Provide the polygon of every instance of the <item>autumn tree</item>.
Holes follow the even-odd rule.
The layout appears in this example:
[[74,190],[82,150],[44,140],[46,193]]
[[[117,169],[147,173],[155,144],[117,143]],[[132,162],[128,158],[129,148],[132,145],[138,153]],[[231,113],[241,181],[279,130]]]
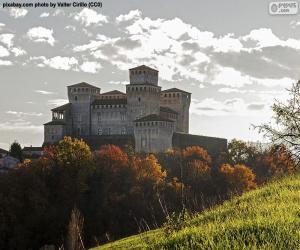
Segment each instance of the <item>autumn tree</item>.
[[255,175],[252,170],[244,165],[240,164],[232,166],[233,165],[228,164],[224,164],[220,166],[219,171],[220,174],[224,179],[226,185],[227,192],[233,192],[242,193],[243,191],[247,191],[252,189],[256,187],[255,176]]
[[296,171],[297,169],[297,165],[294,157],[292,153],[283,145],[273,146],[267,153],[262,156],[257,158],[254,170],[256,172],[258,183],[263,183],[271,178],[275,177],[279,177]]

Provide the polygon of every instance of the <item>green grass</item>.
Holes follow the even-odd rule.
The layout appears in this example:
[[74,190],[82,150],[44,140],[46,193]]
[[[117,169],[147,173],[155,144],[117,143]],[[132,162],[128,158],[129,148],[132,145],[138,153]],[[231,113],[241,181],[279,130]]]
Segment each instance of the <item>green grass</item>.
[[188,222],[188,226],[177,232],[173,232],[167,235],[160,229],[133,236],[95,248],[94,250],[115,249],[204,249],[218,250],[230,249],[234,250],[249,249],[263,249],[267,250],[278,249],[300,249],[300,175],[298,174],[269,184],[259,189],[246,193],[240,197],[236,197],[210,210],[205,211],[196,215]]

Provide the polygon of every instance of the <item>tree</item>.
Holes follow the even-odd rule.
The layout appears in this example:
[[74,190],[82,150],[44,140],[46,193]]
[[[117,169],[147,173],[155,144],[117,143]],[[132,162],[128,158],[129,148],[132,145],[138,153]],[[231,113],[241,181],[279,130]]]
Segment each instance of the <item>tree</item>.
[[297,160],[297,163],[299,163],[300,157],[300,103],[300,79],[297,83],[293,84],[291,88],[288,90],[290,98],[285,102],[281,102],[277,100],[272,107],[274,114],[273,118],[274,118],[275,125],[269,124],[263,124],[259,126],[256,126],[260,132],[265,134],[273,143],[278,145],[282,144],[286,146],[293,154]]
[[9,152],[10,156],[14,157],[18,159],[22,162],[23,160],[23,154],[21,146],[16,140],[15,142],[14,142],[11,144]]
[[230,192],[234,192],[241,193],[248,190],[252,189],[256,187],[255,176],[255,175],[252,170],[244,165],[240,164],[232,166],[233,165],[228,164],[224,164],[220,166],[219,171],[220,175],[223,176],[227,185],[227,191]]
[[273,146],[266,154],[262,156],[257,158],[255,165],[254,170],[256,174],[258,183],[263,183],[273,177],[279,177],[293,172],[297,170],[297,165],[293,156],[289,150],[283,145],[278,146]]

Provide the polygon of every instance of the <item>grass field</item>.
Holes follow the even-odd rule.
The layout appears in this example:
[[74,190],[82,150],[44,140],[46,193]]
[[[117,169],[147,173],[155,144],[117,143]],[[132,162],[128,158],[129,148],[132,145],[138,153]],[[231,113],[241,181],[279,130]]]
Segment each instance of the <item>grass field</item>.
[[116,249],[204,249],[218,250],[231,249],[239,250],[244,249],[263,249],[267,250],[276,249],[300,249],[300,174],[294,176],[290,176],[269,184],[259,189],[246,193],[210,210],[198,214],[189,221],[187,226],[178,231],[167,234],[161,229],[151,231],[138,235],[133,236],[95,248],[93,250]]

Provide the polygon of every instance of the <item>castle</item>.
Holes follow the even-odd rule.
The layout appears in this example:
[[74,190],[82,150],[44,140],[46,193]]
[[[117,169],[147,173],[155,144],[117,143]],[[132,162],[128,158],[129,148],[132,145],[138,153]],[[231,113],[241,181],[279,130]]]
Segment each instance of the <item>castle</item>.
[[198,145],[204,144],[209,147],[205,141],[209,140],[208,144],[219,145],[223,148],[227,141],[224,143],[224,139],[208,137],[198,137],[198,139],[187,137],[189,132],[189,110],[191,99],[191,93],[175,88],[168,89],[162,91],[158,83],[158,71],[152,68],[142,65],[129,70],[130,83],[126,87],[126,93],[115,90],[101,94],[101,89],[97,87],[84,82],[68,86],[68,95],[69,103],[59,107],[52,109],[52,121],[44,124],[44,144],[52,144],[57,142],[67,135],[74,137],[85,139],[89,144],[95,144],[113,143],[117,140],[117,144],[124,142],[132,141],[137,152],[162,152],[176,146],[187,146],[185,145],[178,145],[185,141],[194,141]]

